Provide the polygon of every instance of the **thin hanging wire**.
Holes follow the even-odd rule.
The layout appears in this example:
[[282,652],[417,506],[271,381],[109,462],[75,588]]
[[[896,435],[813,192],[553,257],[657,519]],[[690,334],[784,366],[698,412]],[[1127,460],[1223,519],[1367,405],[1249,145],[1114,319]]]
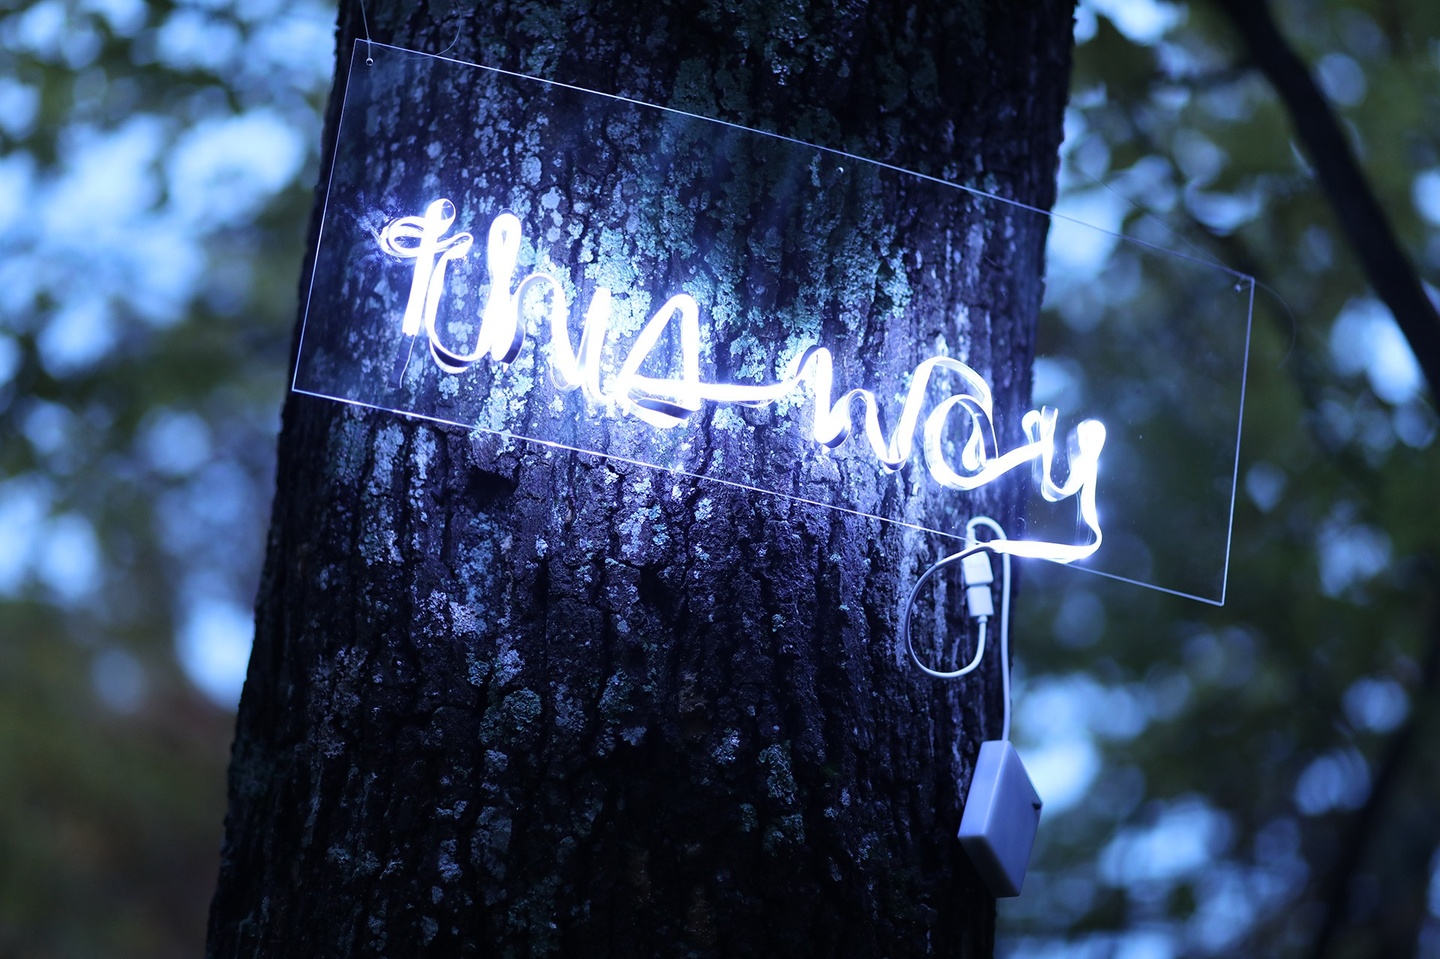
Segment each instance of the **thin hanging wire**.
[[359,0],[359,4],[367,49],[366,65],[373,65],[373,45],[368,27],[368,21],[363,0]]

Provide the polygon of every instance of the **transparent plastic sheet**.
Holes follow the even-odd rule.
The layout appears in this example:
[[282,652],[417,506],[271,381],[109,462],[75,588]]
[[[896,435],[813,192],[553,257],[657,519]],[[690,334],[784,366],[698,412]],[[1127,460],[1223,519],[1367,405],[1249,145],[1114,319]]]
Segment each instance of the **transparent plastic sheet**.
[[[816,347],[827,351],[836,392],[871,390],[892,452],[905,426],[901,412],[928,355],[966,356],[964,341],[894,345],[878,330],[865,348],[903,348],[914,354],[914,372],[902,381],[866,382],[868,362],[844,336],[854,273],[875,272],[872,236],[903,236],[908,224],[878,222],[873,209],[906,210],[916,222],[941,212],[971,223],[991,212],[1044,219],[1051,235],[1048,294],[1036,336],[1034,407],[1056,407],[1061,461],[1066,431],[1089,419],[1105,424],[1094,492],[1104,543],[1075,566],[1209,602],[1224,602],[1253,281],[1220,267],[897,168],[701,117],[447,59],[361,41],[354,51],[293,385],[299,392],[634,462],[963,537],[966,492],[954,490],[953,524],[916,524],[912,513],[879,514],[856,503],[896,503],[924,481],[923,418],[948,396],[944,388],[926,394],[910,462],[888,470],[867,444],[858,411],[853,435],[836,446],[804,441],[821,409],[812,375],[795,390],[779,389],[802,362],[813,375]],[[1073,495],[1051,503],[1035,495],[1015,539],[1084,544],[1089,532]],[[784,238],[822,233],[845,238],[822,263],[783,262]],[[485,318],[509,298],[519,319],[516,337],[495,339]],[[605,398],[623,375],[648,387],[638,402]],[[1026,442],[1017,422],[995,436],[997,455]],[[957,464],[966,458],[950,434],[936,441]],[[604,335],[585,338],[586,319],[602,313]],[[732,198],[758,191],[768,199],[762,211]],[[757,433],[791,442],[716,443]],[[435,93],[420,110],[408,95],[419,87]],[[645,236],[667,237],[665,249],[646,247]]]

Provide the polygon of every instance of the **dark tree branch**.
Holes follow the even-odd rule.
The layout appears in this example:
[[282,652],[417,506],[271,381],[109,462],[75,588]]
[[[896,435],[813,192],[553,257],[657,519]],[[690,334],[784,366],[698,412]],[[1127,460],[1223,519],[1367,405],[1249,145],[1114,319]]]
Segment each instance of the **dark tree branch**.
[[1332,109],[1314,82],[1306,66],[1280,32],[1265,0],[1214,0],[1242,37],[1253,61],[1280,95],[1344,232],[1361,263],[1370,285],[1391,311],[1416,356],[1429,384],[1432,397],[1440,397],[1440,318],[1357,161]]
[[[1432,610],[1428,644],[1412,711],[1391,738],[1380,761],[1365,803],[1350,820],[1341,851],[1330,870],[1318,883],[1325,906],[1322,922],[1313,941],[1310,954],[1313,959],[1322,959],[1328,953],[1344,922],[1349,905],[1351,888],[1369,849],[1384,821],[1383,814],[1393,797],[1406,768],[1415,758],[1422,730],[1431,715],[1426,705],[1440,688],[1440,609]],[[1423,576],[1432,591],[1436,585],[1436,573],[1432,563],[1427,562]]]
[[[1280,32],[1265,0],[1214,0],[1244,39],[1251,57],[1279,94],[1309,155],[1321,185],[1373,289],[1388,306],[1420,363],[1433,397],[1440,397],[1440,318],[1357,161],[1335,115],[1305,65]],[[1383,811],[1393,797],[1404,769],[1413,761],[1423,712],[1419,705],[1387,744],[1365,805],[1352,817],[1340,852],[1327,874],[1316,883],[1325,910],[1309,954],[1318,959],[1329,953],[1345,921],[1352,883],[1379,829]],[[1432,627],[1417,700],[1421,700],[1440,683],[1440,623]]]

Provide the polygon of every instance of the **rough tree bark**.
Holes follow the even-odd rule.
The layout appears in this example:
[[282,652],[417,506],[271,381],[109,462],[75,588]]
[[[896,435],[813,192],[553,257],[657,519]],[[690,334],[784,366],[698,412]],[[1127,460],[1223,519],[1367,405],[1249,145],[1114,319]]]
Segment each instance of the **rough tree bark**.
[[[943,545],[907,528],[636,467],[292,395],[284,411],[274,512],[253,652],[233,750],[223,863],[211,916],[209,955],[984,956],[993,950],[994,907],[954,839],[978,742],[1000,732],[998,657],[963,685],[942,685],[915,672],[895,646],[898,612],[910,582]],[[710,6],[592,0],[420,6],[374,1],[366,9],[373,38],[765,128],[979,187],[1044,209],[1051,203],[1069,65],[1068,2],[833,3],[741,2]],[[1029,394],[1029,362],[1041,293],[1043,220],[991,206],[961,222],[927,222],[924,210],[893,210],[911,225],[905,242],[877,240],[871,313],[851,331],[881,380],[898,382],[941,336],[996,388],[996,426],[1013,444]],[[920,498],[902,510],[1019,517],[1020,491],[1010,486],[946,503]],[[362,29],[358,4],[341,3],[339,73],[326,128],[327,171],[352,42]],[[955,613],[957,589],[939,589],[916,618],[922,625]]]

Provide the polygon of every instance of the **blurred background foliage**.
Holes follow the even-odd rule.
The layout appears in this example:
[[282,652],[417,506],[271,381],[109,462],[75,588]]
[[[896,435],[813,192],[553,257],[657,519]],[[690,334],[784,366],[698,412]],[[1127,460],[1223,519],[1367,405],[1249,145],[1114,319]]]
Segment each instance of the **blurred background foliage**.
[[227,752],[251,632],[251,613],[273,482],[273,450],[317,162],[321,110],[333,69],[334,5],[306,0],[176,3],[130,0],[0,0],[0,450],[0,957],[199,956],[222,830]]
[[[1371,293],[1275,97],[1218,11],[1204,1],[1084,0],[1077,13],[1077,64],[1067,125],[1060,209],[1102,227],[1166,237],[1166,245],[1255,274],[1269,289],[1257,298],[1228,605],[1221,609],[1070,571],[1028,568],[1019,605],[1017,739],[1048,805],[1024,897],[1001,905],[1002,953],[1025,956],[1440,955],[1440,766],[1435,757],[1440,646],[1440,513],[1431,504],[1440,482],[1436,405],[1390,315]],[[226,752],[250,637],[251,606],[266,527],[276,432],[333,49],[334,7],[317,1],[0,0],[0,637],[0,957],[198,955],[221,835]],[[1283,31],[1314,71],[1423,278],[1440,278],[1440,9],[1429,0],[1285,0],[1275,4]]]

